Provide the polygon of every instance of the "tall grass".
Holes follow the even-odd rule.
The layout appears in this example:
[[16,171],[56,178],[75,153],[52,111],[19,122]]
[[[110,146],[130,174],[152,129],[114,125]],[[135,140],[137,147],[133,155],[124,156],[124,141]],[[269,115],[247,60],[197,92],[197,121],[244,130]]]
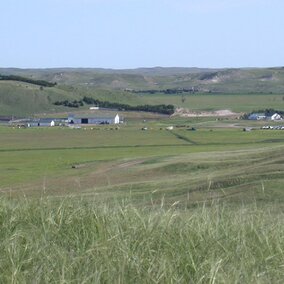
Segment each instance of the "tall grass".
[[270,208],[259,208],[255,205],[251,206],[241,206],[232,208],[217,203],[210,206],[202,206],[192,209],[169,207],[137,207],[129,202],[123,202],[119,204],[106,204],[69,198],[64,200],[56,201],[50,199],[32,200],[0,200],[0,283],[282,283],[284,276],[284,218],[282,210],[274,211]]

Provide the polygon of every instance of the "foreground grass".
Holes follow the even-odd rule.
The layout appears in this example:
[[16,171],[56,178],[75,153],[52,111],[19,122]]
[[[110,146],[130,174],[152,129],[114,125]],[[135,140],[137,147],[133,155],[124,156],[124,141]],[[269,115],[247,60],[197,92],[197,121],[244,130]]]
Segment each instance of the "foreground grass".
[[284,217],[280,207],[257,208],[256,204],[250,206],[228,207],[217,203],[192,209],[171,207],[165,208],[162,201],[160,207],[136,207],[131,202],[100,204],[95,201],[86,201],[69,198],[61,201],[48,199],[34,200],[0,200],[0,283],[7,283],[282,283],[284,275],[283,269],[284,263]]

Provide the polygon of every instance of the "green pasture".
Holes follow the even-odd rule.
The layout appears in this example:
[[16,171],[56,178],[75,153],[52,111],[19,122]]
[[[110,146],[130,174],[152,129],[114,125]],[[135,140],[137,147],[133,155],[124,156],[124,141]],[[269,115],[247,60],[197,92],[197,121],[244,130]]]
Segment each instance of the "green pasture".
[[279,109],[281,110],[284,109],[284,105],[283,94],[216,94],[200,94],[184,94],[185,101],[182,102],[182,95],[144,95],[144,100],[151,104],[157,104],[161,103],[168,104],[172,104],[179,107],[184,107],[194,111],[204,110],[211,111],[224,109],[228,109],[237,112],[251,112],[255,110],[270,108]]
[[220,129],[200,130],[194,131],[182,129],[170,132],[181,140],[186,141],[195,145],[206,145],[210,146],[217,145],[224,145],[225,147],[229,145],[252,145],[256,146],[258,144],[268,144],[272,145],[274,143],[284,143],[284,135],[283,131],[276,131],[270,132],[266,130],[254,130],[247,132],[240,129],[232,129],[228,130]]
[[[245,132],[240,128],[214,128],[200,127],[195,131],[176,127],[171,131],[165,130],[166,123],[142,122],[138,124],[123,125],[116,129],[110,126],[91,127],[78,129],[60,128],[38,128],[22,129],[7,127],[0,127],[0,190],[6,195],[58,195],[75,194],[81,196],[97,196],[101,199],[123,198],[131,193],[137,202],[148,202],[152,198],[158,200],[164,196],[170,202],[190,200],[190,202],[203,201],[209,198],[226,198],[231,195],[233,200],[241,200],[244,196],[252,198],[259,195],[264,186],[269,193],[273,191],[281,195],[281,183],[283,179],[283,166],[282,162],[284,135],[284,131],[260,130]],[[141,130],[141,125],[147,125],[147,131]]]
[[[243,124],[249,123],[236,120],[218,120],[210,118],[178,118],[166,119],[162,116],[159,120],[134,118],[116,130],[113,126],[84,127],[80,129],[58,128],[16,128],[0,126],[0,245],[0,282],[7,283],[180,283],[281,283],[283,276],[283,238],[284,130],[260,130],[261,125],[255,124],[258,129],[247,132],[242,131]],[[164,130],[170,124],[175,126],[173,130]]]

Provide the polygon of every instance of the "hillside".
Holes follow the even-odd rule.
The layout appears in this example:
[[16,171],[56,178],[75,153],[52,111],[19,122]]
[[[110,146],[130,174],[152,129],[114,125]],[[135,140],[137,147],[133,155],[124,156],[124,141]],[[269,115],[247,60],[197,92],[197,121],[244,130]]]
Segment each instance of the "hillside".
[[[134,95],[126,92],[113,91],[100,89],[96,89],[95,91],[84,88],[61,85],[53,87],[40,87],[40,86],[28,83],[16,81],[0,81],[0,116],[14,116],[19,117],[36,114],[37,113],[54,113],[63,111],[72,112],[77,109],[54,105],[55,102],[67,100],[69,101],[80,100],[85,96],[98,98],[97,99],[130,104],[130,105],[143,104],[143,100],[139,99],[138,95]],[[84,107],[88,109],[88,106]]]
[[31,114],[39,112],[52,111],[55,107],[51,104],[55,100],[63,98],[73,98],[77,97],[71,92],[68,92],[58,88],[45,88],[41,89],[39,86],[27,83],[10,81],[0,81],[0,115],[9,115],[22,116],[27,114]]
[[194,88],[203,92],[228,92],[233,93],[266,92],[279,93],[284,92],[284,86],[283,82],[284,76],[284,68],[266,68],[222,69],[177,68],[168,68],[156,67],[154,68],[142,68],[127,70],[100,69],[68,68],[46,69],[28,69],[0,68],[0,74],[7,75],[14,75],[27,77],[36,80],[44,80],[64,85],[79,86],[86,86],[90,88],[100,88],[124,90],[126,88],[131,88],[136,90],[154,88],[154,89],[173,88]]
[[[284,91],[284,68],[265,68],[221,69],[177,68],[168,68],[157,67],[153,68],[142,68],[126,70],[79,68],[32,69],[0,68],[0,75],[5,76],[26,78],[27,82],[12,80],[0,80],[0,115],[14,115],[18,116],[43,112],[55,112],[69,109],[54,106],[54,101],[73,100],[79,100],[86,96],[113,102],[126,103],[131,105],[172,103],[176,106],[180,106],[180,99],[175,95],[223,94],[270,94],[281,95]],[[41,87],[36,83],[41,81],[48,82],[50,86]],[[280,102],[282,98],[278,97],[272,100]],[[272,107],[267,100],[265,107]],[[191,107],[188,98],[186,107]]]

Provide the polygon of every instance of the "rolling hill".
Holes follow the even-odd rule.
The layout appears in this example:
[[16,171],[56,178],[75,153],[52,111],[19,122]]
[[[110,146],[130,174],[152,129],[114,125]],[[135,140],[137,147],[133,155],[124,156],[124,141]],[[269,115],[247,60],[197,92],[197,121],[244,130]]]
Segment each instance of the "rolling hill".
[[[154,103],[156,95],[174,95],[183,93],[192,94],[280,94],[284,93],[284,67],[265,68],[221,69],[179,68],[168,68],[156,67],[154,68],[145,68],[118,70],[94,68],[66,68],[44,69],[32,69],[0,68],[0,76],[20,76],[32,82],[25,82],[14,80],[0,80],[0,115],[14,115],[18,116],[43,112],[54,112],[61,111],[63,107],[55,107],[53,103],[57,101],[82,99],[85,95],[103,100],[128,104],[132,105]],[[41,87],[33,82],[40,81],[56,84],[51,87]],[[168,97],[165,96],[156,101],[163,104],[163,100],[167,101]]]

